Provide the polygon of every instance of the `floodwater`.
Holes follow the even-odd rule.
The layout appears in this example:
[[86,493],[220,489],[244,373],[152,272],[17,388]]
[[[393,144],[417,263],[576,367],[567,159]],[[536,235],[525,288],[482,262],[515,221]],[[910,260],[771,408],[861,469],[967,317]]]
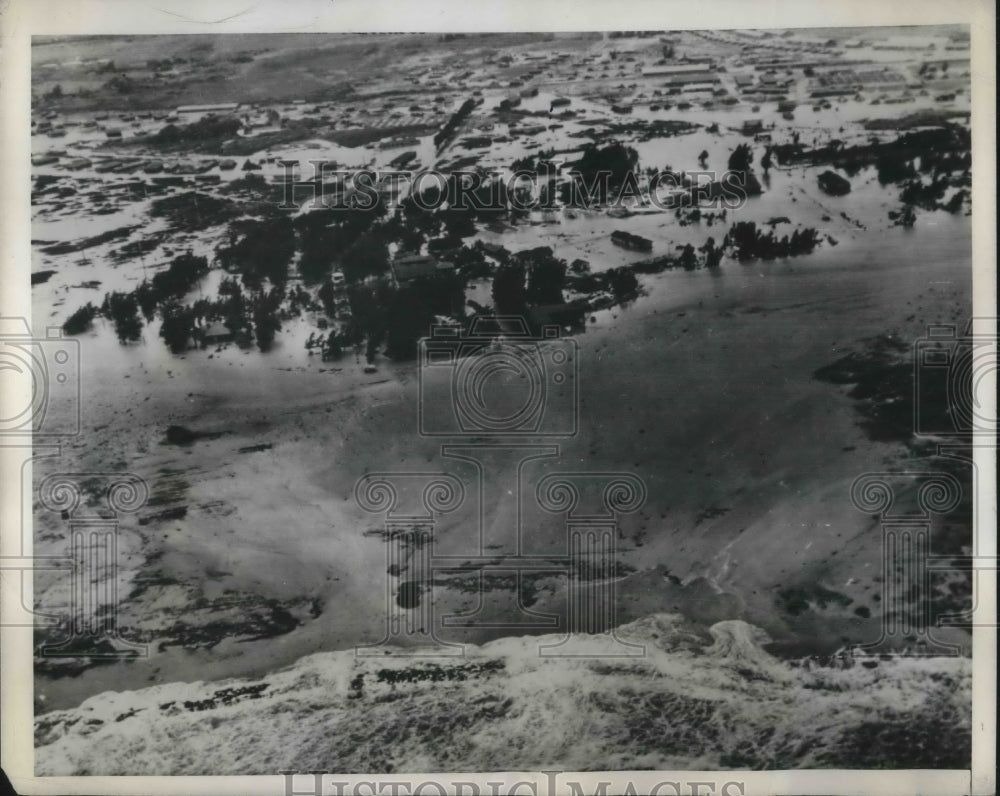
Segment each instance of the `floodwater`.
[[[890,225],[898,188],[879,186],[871,168],[852,177],[849,196],[827,197],[816,185],[817,168],[774,169],[763,180],[765,192],[720,220],[682,225],[669,211],[614,218],[601,209],[533,217],[499,233],[482,228],[474,237],[518,250],[546,244],[567,261],[583,257],[595,272],[650,256],[613,247],[609,233],[620,228],[652,239],[654,256],[722,237],[734,221],[774,222],[777,234],[814,226],[824,242],[808,257],[741,264],[728,259],[717,269],[640,276],[642,295],[629,304],[593,313],[579,336],[580,432],[560,444],[559,457],[529,473],[529,480],[559,467],[635,472],[648,486],[644,510],[621,521],[620,558],[638,571],[619,585],[620,620],[675,608],[705,624],[738,616],[758,623],[779,639],[818,643],[872,630],[850,616],[823,616],[811,627],[789,625],[775,613],[773,591],[797,577],[813,578],[872,606],[882,542],[845,496],[856,474],[899,463],[906,451],[865,438],[845,392],[814,380],[811,373],[884,333],[912,343],[930,323],[963,323],[971,311],[972,283],[969,218],[922,211],[913,230]],[[442,468],[439,444],[419,436],[416,364],[378,360],[373,374],[352,353],[327,364],[304,349],[317,318],[285,320],[273,350],[263,353],[231,345],[171,355],[159,339],[157,320],[146,326],[141,342],[121,347],[106,320],[80,338],[83,433],[56,459],[38,461],[35,473],[132,471],[154,486],[179,474],[187,481],[185,519],[144,526],[123,522],[120,594],[154,570],[170,580],[146,602],[121,606],[131,625],[162,633],[197,600],[253,594],[284,601],[315,600],[324,610],[278,638],[197,648],[170,647],[136,663],[93,668],[74,678],[38,680],[45,707],[69,706],[101,690],[134,688],[168,679],[193,680],[266,673],[311,652],[378,641],[391,589],[379,517],[363,514],[353,501],[353,485],[366,471]],[[111,290],[127,290],[185,249],[210,258],[226,232],[221,227],[173,238],[142,258],[115,265],[112,250],[166,227],[147,218],[148,200],[126,203],[111,215],[89,215],[79,195],[57,212],[35,209],[33,270],[57,271],[32,290],[36,334]],[[513,159],[553,147],[572,159],[591,138],[573,136],[609,118],[605,103],[568,93],[576,117],[567,120],[527,117],[523,124],[563,124],[529,136],[539,146],[526,150],[524,137],[469,151],[455,145],[439,157],[429,135],[413,146],[346,148],[312,140],[255,154],[253,160],[324,158],[345,166],[382,165],[412,148],[424,167],[474,154],[481,169],[508,169]],[[620,136],[639,153],[640,166],[693,171],[704,148],[709,168],[723,171],[743,121],[759,115],[747,107],[656,111],[637,103],[629,118],[719,123],[719,134],[696,131],[641,143]],[[849,99],[825,111],[802,105],[773,131],[776,142],[797,130],[804,139],[845,126],[847,143],[868,138],[856,123],[890,111]],[[71,126],[64,138],[33,137],[35,154],[56,148],[96,159],[103,132]],[[63,256],[45,255],[40,248],[132,224],[139,228],[131,237]],[[60,518],[36,516],[37,553],[61,555],[66,542]],[[439,524],[437,540],[447,553],[468,551],[469,514]],[[510,127],[484,117],[508,92],[488,91],[472,119],[494,137],[510,136]],[[216,435],[186,447],[163,445],[164,429],[173,423]],[[443,610],[470,614],[474,596],[443,587],[435,597]],[[551,519],[532,528],[542,549],[556,549],[565,531]],[[456,629],[451,639],[469,642],[516,632],[503,627]],[[58,604],[61,586],[40,576],[35,593],[40,606]],[[523,99],[520,108],[545,113],[561,88]],[[490,594],[483,611],[500,620],[510,608],[509,594]],[[508,502],[481,507],[497,526],[513,522]],[[214,270],[191,294],[213,296],[223,273]],[[560,611],[561,588],[541,594],[538,610]],[[480,280],[466,295],[489,306],[489,282]],[[57,165],[36,168],[35,175],[67,173]],[[72,179],[110,179],[86,169]],[[270,162],[261,173],[270,180],[282,171]],[[244,175],[213,169],[224,182]]]

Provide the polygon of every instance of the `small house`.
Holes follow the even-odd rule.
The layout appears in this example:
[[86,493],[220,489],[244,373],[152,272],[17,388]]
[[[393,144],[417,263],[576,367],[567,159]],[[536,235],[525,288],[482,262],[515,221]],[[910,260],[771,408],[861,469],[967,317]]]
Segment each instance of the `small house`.
[[203,340],[206,345],[211,345],[232,342],[234,339],[234,333],[221,323],[214,323],[205,329],[203,335]]
[[841,196],[850,193],[851,189],[851,185],[849,181],[831,170],[827,170],[820,174],[817,179],[820,189],[829,195],[834,196]]
[[634,234],[619,230],[617,230],[611,233],[611,239],[613,243],[624,248],[637,251],[651,251],[653,247],[651,240]]
[[451,275],[454,271],[454,266],[451,262],[441,261],[434,257],[427,255],[404,255],[393,260],[391,264],[392,275],[398,286],[419,278],[431,278],[443,275]]

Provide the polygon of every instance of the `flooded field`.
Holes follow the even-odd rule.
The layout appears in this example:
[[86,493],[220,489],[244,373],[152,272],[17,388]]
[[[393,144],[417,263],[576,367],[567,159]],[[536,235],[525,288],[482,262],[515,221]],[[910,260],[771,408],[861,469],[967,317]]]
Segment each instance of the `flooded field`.
[[[931,325],[966,325],[972,306],[968,32],[961,28],[885,29],[440,37],[180,37],[141,56],[142,36],[79,44],[37,41],[33,75],[32,322],[36,336],[55,326],[79,342],[81,434],[33,463],[36,485],[55,473],[134,473],[149,487],[147,504],[121,521],[117,550],[115,619],[120,638],[146,646],[145,656],[36,658],[35,712],[66,711],[103,692],[271,674],[311,654],[377,646],[387,634],[387,612],[412,628],[390,636],[393,651],[572,631],[566,600],[613,585],[612,626],[677,613],[705,640],[721,621],[741,620],[766,632],[768,653],[788,659],[836,654],[879,640],[883,625],[883,537],[877,521],[850,502],[854,479],[870,471],[946,469],[968,488],[968,465],[940,462],[935,446],[898,420],[914,414],[910,353]],[[485,427],[444,439],[423,433],[428,388],[453,389],[422,374],[421,343],[432,325],[464,328],[510,314],[525,317],[533,333],[553,323],[572,345],[575,403],[559,404],[544,422],[575,424],[572,434],[493,439]],[[645,503],[614,520],[614,560],[602,576],[561,571],[569,538],[564,518],[529,501],[546,477],[568,472],[632,474],[644,484]],[[471,499],[431,518],[433,553],[422,551],[419,522],[394,537],[382,517],[359,506],[355,485],[366,474],[451,473]],[[420,208],[419,172],[506,182],[519,170],[553,177],[534,186],[546,199],[530,209]],[[580,167],[610,164],[612,188],[633,179],[641,197],[572,202]],[[953,514],[932,520],[942,554],[968,555],[972,517],[967,494]],[[64,555],[66,518],[35,503],[35,555]],[[55,572],[35,575],[35,607],[52,612],[68,601],[70,584]],[[729,172],[751,187],[737,204],[690,201],[698,184],[717,188]],[[381,209],[366,213],[350,203],[367,194],[359,171],[408,173],[395,190],[374,182]],[[967,571],[927,597],[941,612],[968,598]],[[878,363],[870,392],[830,369],[861,360]],[[650,182],[669,174],[676,206],[649,201]],[[969,655],[971,635],[948,627],[938,638]],[[71,418],[77,406],[53,400],[51,422]],[[486,390],[518,392],[525,386],[513,377]],[[916,640],[899,637],[886,648],[898,653]],[[545,396],[565,396],[562,374]],[[321,182],[312,182],[315,161],[327,163]],[[322,188],[331,205],[308,201]],[[39,647],[57,634],[39,629]]]

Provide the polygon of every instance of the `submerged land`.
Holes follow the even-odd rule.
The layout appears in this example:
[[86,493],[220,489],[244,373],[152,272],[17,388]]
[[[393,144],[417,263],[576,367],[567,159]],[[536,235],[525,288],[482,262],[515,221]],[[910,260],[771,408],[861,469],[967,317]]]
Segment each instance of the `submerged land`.
[[[952,731],[968,733],[967,658],[863,659],[850,650],[879,640],[884,623],[883,539],[879,519],[850,502],[852,482],[868,471],[948,471],[964,486],[956,508],[931,520],[934,553],[959,557],[972,549],[971,472],[959,457],[940,457],[934,433],[915,434],[913,415],[945,400],[935,393],[915,407],[912,350],[930,325],[967,323],[972,301],[968,33],[958,28],[537,35],[222,36],[38,39],[33,48],[33,322],[37,334],[54,325],[81,342],[82,434],[33,466],[37,482],[55,472],[133,472],[149,484],[148,504],[120,522],[116,621],[121,638],[145,645],[145,656],[37,657],[35,694],[40,773],[140,773],[159,742],[113,757],[130,722],[173,713],[162,704],[202,703],[221,689],[255,698],[207,707],[205,734],[226,720],[234,759],[253,752],[265,772],[307,764],[351,769],[568,767],[955,767],[966,746],[918,759],[899,729],[933,715]],[[417,341],[435,323],[460,327],[497,314],[523,314],[534,327],[554,322],[575,345],[579,378],[578,432],[522,473],[525,494],[549,472],[631,471],[646,483],[646,505],[620,520],[615,556],[616,622],[645,638],[687,638],[686,645],[661,644],[637,675],[645,695],[622,701],[632,663],[570,667],[605,713],[648,729],[648,709],[701,728],[671,752],[643,729],[615,736],[600,764],[555,742],[537,761],[525,751],[483,757],[494,736],[381,758],[314,748],[280,765],[242,744],[263,684],[315,675],[337,685],[315,715],[334,725],[372,707],[351,696],[353,678],[382,683],[377,666],[347,658],[385,633],[386,598],[411,601],[418,557],[388,568],[383,521],[357,506],[354,485],[366,472],[447,469],[472,486],[477,473],[419,432]],[[425,595],[439,615],[477,613],[486,625],[442,627],[437,635],[496,666],[473,677],[522,683],[507,702],[492,692],[475,724],[505,739],[533,697],[530,658],[524,651],[553,628],[503,628],[518,606],[563,618],[570,575],[538,571],[518,578],[504,546],[518,509],[497,489],[483,505],[491,568],[470,535],[479,508],[471,505],[436,522],[435,550],[469,564],[436,574]],[[316,159],[349,174],[360,167],[507,174],[518,168],[556,176],[540,209],[479,212],[414,207],[411,185],[379,187],[384,213],[351,208],[352,180],[330,179],[331,207],[281,208],[290,161],[305,181]],[[614,186],[670,173],[689,196],[691,171],[738,171],[755,187],[738,207],[566,201],[573,170],[610,169]],[[734,722],[769,700],[790,734],[828,692],[858,701],[840,728],[796,747],[787,735],[704,736],[704,715],[726,710]],[[954,569],[893,614],[962,612],[970,606],[970,573]],[[560,520],[523,508],[529,555],[559,557],[566,537]],[[35,504],[35,554],[65,555],[67,519]],[[708,665],[705,704],[682,705],[659,684]],[[67,600],[67,579],[41,572],[34,579],[37,608],[56,612]],[[476,690],[465,684],[404,696],[446,714]],[[161,758],[156,773],[220,773],[190,751]],[[925,638],[901,633],[877,650],[887,656],[928,651]],[[968,657],[972,638],[964,628],[938,628],[935,636]],[[877,760],[856,739],[888,729],[894,740]],[[410,742],[378,725],[369,748]],[[776,683],[792,679],[797,697],[779,709]],[[886,670],[893,689],[917,688],[921,699],[882,694]],[[58,639],[59,630],[37,630],[38,647]],[[822,659],[823,685],[802,667]],[[292,698],[274,711],[307,709]],[[726,702],[737,681],[743,701]],[[95,506],[101,485],[85,485]],[[918,485],[903,484],[903,505]]]

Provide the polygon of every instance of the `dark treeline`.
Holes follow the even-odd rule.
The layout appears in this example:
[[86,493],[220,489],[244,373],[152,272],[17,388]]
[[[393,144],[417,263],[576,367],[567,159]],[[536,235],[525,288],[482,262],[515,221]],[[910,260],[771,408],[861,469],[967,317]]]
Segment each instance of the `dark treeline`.
[[73,312],[70,316],[64,323],[62,328],[64,333],[68,335],[79,335],[91,328],[93,320],[99,313],[98,309],[89,302]]
[[[144,323],[160,318],[159,335],[172,352],[181,353],[192,344],[234,341],[239,345],[270,349],[284,321],[305,311],[322,313],[316,324],[329,333],[309,338],[308,349],[319,348],[325,358],[335,358],[351,348],[372,363],[379,354],[397,360],[414,357],[417,342],[443,317],[462,324],[471,312],[523,315],[536,324],[580,317],[585,310],[629,301],[641,291],[638,275],[676,268],[718,267],[727,252],[741,260],[793,256],[811,251],[819,241],[814,230],[797,231],[780,239],[749,224],[734,225],[720,246],[711,237],[699,248],[685,243],[671,253],[593,274],[583,260],[569,266],[546,245],[513,254],[502,247],[465,242],[482,224],[524,213],[496,199],[496,192],[507,188],[501,182],[482,184],[462,174],[451,174],[449,186],[426,185],[419,197],[409,196],[390,214],[382,202],[372,209],[348,206],[315,210],[295,218],[260,202],[242,203],[191,192],[154,202],[153,216],[166,216],[173,226],[190,231],[228,221],[230,234],[216,250],[214,263],[229,272],[214,295],[187,299],[211,268],[207,259],[187,252],[129,293],[109,293],[99,309],[89,305],[79,308],[65,323],[68,334],[84,332],[99,314],[111,320],[121,343],[140,340]],[[636,178],[639,161],[634,149],[614,143],[586,149],[574,167],[587,188],[615,189]],[[454,266],[423,277],[404,278],[392,273],[390,254],[394,247],[397,255],[424,252]],[[492,310],[465,301],[468,279],[492,279]],[[728,167],[752,176],[753,151],[742,144],[729,157]],[[260,180],[245,180],[239,191],[258,192]],[[703,215],[687,208],[683,223],[698,223]],[[442,207],[438,200],[443,189],[449,197],[467,197]],[[295,275],[302,278],[302,286],[289,283]],[[595,182],[598,174],[608,174],[607,182]],[[290,272],[298,252],[297,275]]]
[[[371,209],[356,208],[320,210],[300,216],[294,223],[302,253],[298,270],[307,285],[324,285],[335,269],[340,269],[348,283],[385,275],[389,269],[389,245],[396,244],[398,253],[415,253],[426,247],[429,254],[455,261],[461,255],[464,239],[476,234],[476,221],[488,221],[497,211],[490,209],[477,209],[476,203],[469,197],[462,205],[433,210],[424,209],[436,205],[442,189],[432,183],[421,192],[423,206],[410,196],[389,216],[382,202]],[[490,186],[480,186],[466,191],[466,196],[485,202]],[[453,196],[457,190],[454,183],[446,189]],[[454,181],[459,177],[453,174],[450,179]]]
[[639,165],[638,154],[634,149],[619,143],[613,143],[603,147],[592,145],[588,146],[579,160],[570,165],[575,172],[573,184],[563,183],[560,187],[561,192],[560,201],[569,204],[579,204],[582,197],[591,202],[606,203],[612,191],[616,195],[627,185],[635,195],[639,194],[636,171]]
[[[305,346],[309,349],[319,347],[324,359],[337,358],[349,347],[365,350],[366,359],[370,364],[380,352],[397,361],[415,357],[417,341],[428,334],[437,315],[455,318],[464,317],[465,291],[465,278],[458,272],[431,278],[416,278],[402,285],[396,285],[387,277],[369,279],[348,286],[345,295],[351,309],[350,319],[337,331],[332,331],[327,335],[312,336]],[[332,315],[337,295],[332,286],[324,285],[318,293],[327,314]]]
[[179,299],[193,289],[204,275],[208,273],[209,265],[206,258],[194,256],[190,251],[174,259],[166,270],[155,274],[151,280],[144,280],[134,291],[140,308],[147,319],[151,319],[157,306],[171,299]]
[[880,179],[883,184],[910,176],[904,163],[912,169],[912,161],[919,158],[922,171],[968,169],[971,164],[969,156],[971,136],[968,130],[957,125],[946,125],[941,127],[905,132],[893,141],[885,142],[873,141],[867,144],[848,147],[836,139],[821,147],[810,149],[798,143],[776,145],[770,149],[780,165],[832,165],[852,176],[863,168],[881,164]]
[[235,116],[226,116],[208,115],[188,125],[168,124],[145,140],[162,148],[170,148],[176,145],[188,145],[233,138],[243,126],[241,121]]
[[235,342],[244,348],[254,344],[263,352],[272,348],[276,334],[282,327],[282,320],[298,315],[304,309],[313,309],[319,307],[310,295],[300,287],[289,289],[284,285],[262,286],[245,292],[239,281],[232,277],[221,281],[216,299],[200,298],[190,305],[185,305],[173,298],[159,307],[162,320],[160,335],[175,354],[187,349],[192,341],[203,346],[207,344],[206,329],[210,324],[221,323],[228,331]]
[[576,292],[590,295],[606,293],[613,297],[613,301],[600,298],[588,302],[588,307],[593,309],[602,308],[616,302],[621,303],[638,296],[640,284],[636,275],[637,269],[633,266],[622,266],[595,273],[577,274],[572,275],[568,281],[568,286]]
[[492,296],[496,312],[503,315],[523,315],[529,306],[556,305],[565,303],[563,291],[566,285],[567,265],[565,261],[556,257],[550,247],[543,246],[517,253],[497,269],[492,285]]
[[946,193],[952,187],[952,183],[945,175],[931,179],[927,185],[921,179],[915,179],[904,182],[900,194],[900,201],[906,206],[910,207],[915,206],[930,210],[941,209],[951,213],[956,213],[961,209],[968,192],[964,189],[957,190],[946,203],[942,201]]
[[156,199],[150,205],[150,215],[154,218],[163,218],[174,228],[187,232],[199,231],[242,215],[247,210],[234,202],[196,191],[188,191],[183,193]]
[[[874,167],[880,184],[884,186],[895,184],[900,186],[899,200],[904,207],[889,212],[889,219],[904,227],[912,227],[916,220],[915,208],[956,213],[965,208],[971,195],[971,133],[962,126],[947,123],[935,127],[904,132],[891,142],[880,142],[874,139],[865,145],[846,147],[840,140],[834,140],[822,147],[809,149],[797,143],[779,145],[771,148],[781,165],[807,164],[812,165],[830,164],[853,176],[866,167]],[[945,200],[946,196],[952,188],[957,189]]]
[[434,143],[440,149],[454,134],[460,124],[464,119],[477,106],[477,101],[470,98],[465,101],[442,128],[434,137]]
[[779,238],[772,229],[767,231],[758,228],[755,222],[742,221],[733,225],[723,240],[723,248],[731,250],[736,259],[742,261],[791,257],[811,253],[820,242],[819,234],[812,228],[796,229],[789,235],[785,235]]
[[295,231],[291,219],[285,215],[267,219],[238,220],[230,226],[229,246],[220,247],[216,253],[218,261],[226,270],[239,272],[245,285],[254,291],[260,289],[266,280],[275,285],[284,285],[288,278],[288,267],[296,249]]
[[101,309],[101,314],[113,322],[116,334],[120,343],[134,342],[140,339],[142,333],[143,323],[139,313],[139,305],[134,292],[116,292],[105,294]]
[[200,297],[191,304],[185,304],[183,300],[209,271],[208,259],[188,253],[174,259],[167,268],[129,292],[112,292],[106,295],[100,309],[88,303],[74,312],[62,327],[67,334],[80,334],[89,329],[98,314],[113,322],[117,339],[124,344],[141,339],[144,322],[150,322],[159,314],[161,321],[159,334],[173,353],[182,353],[194,341],[204,343],[205,329],[210,323],[221,322],[240,345],[252,345],[255,341],[260,350],[269,350],[283,318],[319,306],[306,291],[299,287],[288,291],[283,281],[267,283],[251,270],[244,272],[242,283],[233,277],[222,280],[215,299]]
[[329,278],[338,263],[348,281],[384,274],[389,264],[388,243],[393,240],[392,230],[384,230],[379,222],[383,215],[375,210],[349,209],[345,210],[320,210],[305,214],[294,221],[294,228],[298,233],[302,255],[299,262],[299,272],[307,286],[318,284]]

